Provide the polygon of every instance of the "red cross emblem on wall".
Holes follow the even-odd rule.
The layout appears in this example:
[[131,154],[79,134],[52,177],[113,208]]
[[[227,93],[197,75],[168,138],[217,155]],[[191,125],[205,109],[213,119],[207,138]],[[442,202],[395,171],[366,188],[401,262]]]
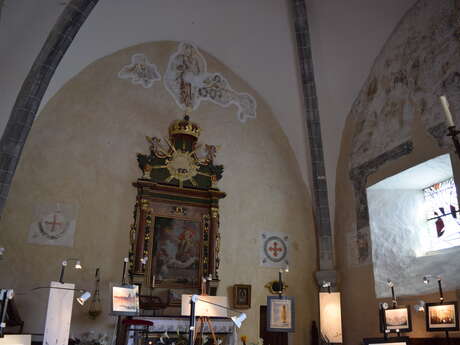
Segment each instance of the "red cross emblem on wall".
[[277,236],[267,236],[264,240],[263,251],[267,261],[274,263],[279,263],[283,261],[286,257],[287,253],[287,246],[285,241],[281,238]]
[[276,257],[278,256],[278,252],[282,252],[283,250],[282,248],[278,247],[278,242],[274,241],[272,246],[267,249],[274,254],[272,255]]

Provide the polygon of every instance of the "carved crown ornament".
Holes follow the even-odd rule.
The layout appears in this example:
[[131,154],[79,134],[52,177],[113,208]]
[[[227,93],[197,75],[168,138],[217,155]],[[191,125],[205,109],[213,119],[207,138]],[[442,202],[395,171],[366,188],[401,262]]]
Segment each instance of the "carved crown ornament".
[[137,155],[138,164],[143,173],[142,179],[146,179],[158,183],[179,186],[180,188],[187,187],[203,189],[217,188],[215,183],[222,178],[224,166],[213,164],[219,147],[212,145],[204,145],[197,143],[202,129],[195,123],[191,122],[189,116],[186,114],[182,120],[177,120],[172,122],[169,128],[169,138],[146,137],[150,145],[150,153],[147,155],[139,153]]

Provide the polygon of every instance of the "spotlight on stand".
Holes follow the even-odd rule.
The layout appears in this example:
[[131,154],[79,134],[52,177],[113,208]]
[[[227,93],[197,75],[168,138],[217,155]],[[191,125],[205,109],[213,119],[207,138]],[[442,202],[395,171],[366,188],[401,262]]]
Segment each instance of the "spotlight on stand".
[[[221,296],[193,295],[182,295],[181,312],[182,316],[189,316],[189,336],[188,345],[193,345],[195,340],[196,316],[203,316],[207,318],[212,317],[227,317],[227,311],[231,311],[240,315],[231,317],[231,319],[239,329],[241,327],[242,323],[247,317],[245,313],[232,309],[227,306],[228,302],[227,297]],[[212,326],[210,322],[209,326],[212,332]]]
[[64,283],[63,279],[64,277],[65,269],[70,261],[75,261],[75,265],[74,268],[81,271],[82,267],[80,260],[75,258],[69,258],[61,262],[61,269],[59,281],[62,285]]
[[387,283],[388,287],[390,288],[394,287],[394,283],[390,280],[388,278]]
[[386,310],[387,308],[388,310],[389,306],[387,302],[383,302],[381,305],[382,309]]
[[332,285],[330,281],[323,281],[321,285],[321,288],[327,289],[327,292],[330,293],[331,293],[331,285]]
[[414,310],[417,312],[424,312],[425,310],[425,301],[421,300],[420,299],[419,303],[414,305]]
[[83,306],[86,301],[91,297],[91,293],[87,291],[85,291],[81,296],[76,299],[77,300],[79,304]]
[[236,316],[231,317],[231,318],[235,325],[239,328],[241,327],[242,323],[247,317],[248,316],[244,313],[241,313],[238,317]]

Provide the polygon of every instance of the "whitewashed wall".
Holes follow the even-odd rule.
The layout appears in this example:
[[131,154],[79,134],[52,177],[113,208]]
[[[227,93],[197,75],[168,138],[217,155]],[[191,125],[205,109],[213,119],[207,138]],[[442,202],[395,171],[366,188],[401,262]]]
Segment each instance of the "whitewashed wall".
[[[163,40],[191,41],[218,58],[249,83],[267,101],[288,137],[296,155],[304,180],[307,181],[307,154],[302,116],[302,104],[298,83],[295,51],[289,18],[290,0],[236,0],[229,2],[206,0],[139,0],[135,1],[115,0],[101,0],[81,30],[56,72],[42,105],[69,79],[94,60],[125,47],[138,43]],[[332,217],[334,215],[336,167],[341,136],[346,115],[382,45],[403,13],[413,4],[416,0],[350,0],[345,2],[341,0],[312,0],[307,3],[309,12],[317,86],[322,124],[326,165]],[[62,8],[63,0],[7,0],[0,23],[0,88],[2,95],[0,102],[0,133],[3,130],[18,91],[32,63]]]

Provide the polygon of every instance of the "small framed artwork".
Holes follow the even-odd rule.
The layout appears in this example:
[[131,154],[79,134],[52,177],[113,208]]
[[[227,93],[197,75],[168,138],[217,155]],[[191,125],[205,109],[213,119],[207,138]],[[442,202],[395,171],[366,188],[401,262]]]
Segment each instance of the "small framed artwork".
[[426,331],[459,331],[457,301],[452,302],[436,303],[426,303]]
[[363,344],[366,345],[388,344],[397,345],[407,345],[410,338],[406,337],[393,337],[391,338],[386,338],[388,339],[382,338],[364,338],[363,340]]
[[239,309],[249,309],[251,305],[251,285],[246,285],[238,284],[233,286],[233,296],[234,308]]
[[119,285],[111,284],[111,315],[122,315],[133,316],[138,315],[140,310],[139,299],[139,285]]
[[295,307],[294,298],[290,297],[282,296],[281,298],[277,296],[267,296],[267,331],[272,332],[295,332]]
[[410,306],[398,306],[394,308],[384,309],[382,315],[383,313],[383,323],[385,332],[397,333],[410,332],[412,331],[412,323],[410,310]]

